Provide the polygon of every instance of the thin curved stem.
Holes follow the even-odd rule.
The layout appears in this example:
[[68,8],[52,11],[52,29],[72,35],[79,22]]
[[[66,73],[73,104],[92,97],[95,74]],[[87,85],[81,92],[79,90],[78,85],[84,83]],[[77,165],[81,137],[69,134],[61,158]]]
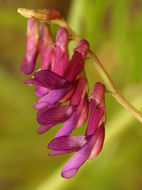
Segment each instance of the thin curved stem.
[[[111,91],[111,95],[125,108],[130,112],[132,113],[134,117],[142,123],[142,114],[132,105],[122,96],[115,85],[111,79],[109,75],[96,55],[90,49],[89,52],[89,56],[92,60],[99,73],[101,77],[105,83],[108,89],[106,90]],[[78,42],[79,41],[82,39],[71,29],[63,18],[59,18],[61,19],[54,19],[50,21],[51,23],[56,24],[62,27],[65,27],[68,31],[71,36],[72,39]],[[37,15],[37,19],[39,19],[39,15],[40,11],[23,9],[19,8],[21,9],[18,9],[18,12],[22,15],[27,18],[29,17],[33,17],[36,18],[36,13]]]

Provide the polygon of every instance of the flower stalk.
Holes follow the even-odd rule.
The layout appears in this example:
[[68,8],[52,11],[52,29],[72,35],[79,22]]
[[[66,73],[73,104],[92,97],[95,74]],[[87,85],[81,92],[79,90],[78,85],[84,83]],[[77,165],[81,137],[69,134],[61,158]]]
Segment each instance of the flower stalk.
[[[109,75],[96,55],[90,49],[89,51],[89,56],[92,60],[95,66],[101,77],[105,83],[107,87],[107,89],[110,93],[116,100],[119,103],[126,109],[133,114],[134,117],[142,123],[142,114],[132,105],[123,97],[111,79]],[[81,40],[79,36],[71,29],[63,18],[61,18],[58,12],[52,12],[52,18],[48,18],[48,13],[45,8],[45,11],[39,10],[31,10],[20,8],[19,7],[18,11],[20,14],[27,18],[31,18],[32,17],[38,20],[44,21],[49,20],[50,20],[51,24],[56,24],[67,29],[70,36],[72,37],[70,38],[78,42]],[[50,14],[51,16],[51,13]]]

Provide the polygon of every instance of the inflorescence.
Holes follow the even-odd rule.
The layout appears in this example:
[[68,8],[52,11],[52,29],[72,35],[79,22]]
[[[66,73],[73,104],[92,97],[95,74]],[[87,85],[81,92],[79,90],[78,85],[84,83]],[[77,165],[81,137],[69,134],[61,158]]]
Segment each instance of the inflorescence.
[[[38,110],[37,116],[37,120],[40,125],[38,129],[38,133],[41,134],[47,131],[54,126],[60,123],[64,123],[61,128],[50,143],[48,144],[48,148],[51,149],[50,156],[73,152],[77,152],[74,155],[65,166],[62,171],[62,177],[67,178],[73,177],[84,162],[89,159],[94,158],[99,154],[102,148],[104,140],[105,132],[104,128],[106,115],[104,95],[105,97],[105,86],[101,82],[97,82],[92,90],[90,98],[87,86],[88,84],[84,67],[89,48],[89,44],[85,39],[80,40],[75,48],[74,48],[71,59],[68,51],[69,35],[67,29],[64,27],[59,27],[57,33],[55,42],[53,42],[49,24],[42,22],[41,24],[36,18],[28,18],[27,35],[27,47],[21,69],[23,73],[27,75],[33,73],[33,77],[25,81],[26,84],[35,85],[35,95],[40,99],[35,103],[34,108]],[[72,131],[76,128],[82,127],[88,119],[88,123],[85,134],[79,135],[71,135]],[[46,20],[56,19],[60,17],[58,13],[54,10],[49,10]],[[38,71],[34,72],[36,63],[37,58],[40,54],[41,65]]]

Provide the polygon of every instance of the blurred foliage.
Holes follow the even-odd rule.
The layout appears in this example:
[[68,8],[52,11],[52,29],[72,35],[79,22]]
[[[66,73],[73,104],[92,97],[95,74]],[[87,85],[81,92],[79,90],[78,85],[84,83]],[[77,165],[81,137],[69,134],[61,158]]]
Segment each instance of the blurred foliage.
[[[119,105],[115,101],[110,95],[106,95],[107,117],[105,146],[101,154],[95,159],[87,162],[80,170],[74,178],[69,180],[61,179],[60,175],[61,167],[69,157],[65,155],[57,157],[48,157],[48,151],[46,147],[48,143],[52,138],[60,126],[55,127],[50,131],[41,136],[37,134],[38,123],[36,121],[36,112],[32,107],[37,98],[34,95],[34,88],[24,85],[23,81],[26,77],[21,74],[20,69],[20,65],[25,52],[26,40],[25,31],[26,33],[26,20],[16,12],[18,7],[36,8],[37,9],[48,7],[57,8],[67,18],[70,25],[82,38],[86,38],[89,42],[91,47],[96,53],[111,76],[113,80],[127,98],[142,111],[142,63],[142,0],[87,0],[57,1],[59,0],[47,1],[43,0],[39,1],[27,1],[7,0],[0,2],[0,27],[1,31],[0,40],[0,101],[1,108],[0,113],[1,122],[0,129],[0,147],[1,151],[0,162],[0,189],[5,190],[31,190],[37,189],[42,190],[47,189],[52,190],[56,189],[95,190],[119,189],[126,190],[142,190],[142,155],[141,151],[142,147],[142,128],[138,121],[135,121],[131,115]],[[88,60],[86,64],[87,75],[89,79],[90,89],[97,80],[101,80],[92,63]],[[83,129],[79,129],[78,134]]]

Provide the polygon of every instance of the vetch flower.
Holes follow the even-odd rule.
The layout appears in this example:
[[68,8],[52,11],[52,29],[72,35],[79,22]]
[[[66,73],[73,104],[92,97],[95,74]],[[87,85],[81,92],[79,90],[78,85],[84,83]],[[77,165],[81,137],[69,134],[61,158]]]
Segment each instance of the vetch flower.
[[87,159],[94,158],[99,154],[101,150],[103,145],[105,132],[104,133],[105,114],[106,116],[104,100],[105,88],[103,84],[101,83],[96,83],[96,84],[92,91],[90,105],[90,109],[88,125],[85,135],[81,135],[67,136],[69,135],[57,137],[55,138],[49,143],[48,148],[52,149],[51,153],[48,154],[51,155],[55,155],[67,153],[77,151],[77,152],[69,161],[65,166],[62,171],[62,177],[69,178],[73,177],[77,172],[78,170]]
[[[35,93],[37,97],[39,97],[38,101],[34,104],[34,108],[38,110],[37,115],[37,120],[40,125],[38,129],[38,133],[41,134],[47,131],[54,126],[64,122],[63,126],[62,126],[48,146],[51,151],[48,155],[56,155],[73,152],[77,152],[69,161],[62,170],[62,177],[66,178],[70,178],[74,176],[82,165],[85,162],[89,159],[97,156],[100,152],[102,148],[105,134],[104,129],[106,115],[104,98],[105,92],[105,88],[103,84],[99,82],[93,88],[89,102],[88,93],[88,84],[84,68],[87,55],[89,51],[89,43],[84,39],[80,40],[75,48],[74,47],[72,58],[69,57],[68,47],[69,37],[67,28],[61,27],[58,29],[55,42],[53,42],[49,25],[44,23],[38,23],[38,20],[46,21],[52,19],[56,22],[61,22],[64,27],[64,20],[60,20],[60,15],[57,10],[47,9],[37,11],[31,10],[24,13],[25,9],[18,9],[28,17],[33,17],[28,19],[27,38],[27,44],[26,53],[21,68],[23,73],[27,74],[31,74],[34,70],[36,62],[37,56],[41,55],[41,66],[39,70],[33,74],[33,77],[24,81],[26,84],[35,85]],[[89,114],[88,126],[84,135],[70,135],[75,128],[82,127],[88,119]],[[90,106],[90,112],[88,111]]]
[[38,21],[36,19],[30,18],[28,19],[27,34],[27,46],[26,51],[23,62],[22,63],[21,69],[24,74],[31,74],[33,71],[35,67],[36,61],[36,59],[38,55],[38,48],[39,36],[38,25]]

